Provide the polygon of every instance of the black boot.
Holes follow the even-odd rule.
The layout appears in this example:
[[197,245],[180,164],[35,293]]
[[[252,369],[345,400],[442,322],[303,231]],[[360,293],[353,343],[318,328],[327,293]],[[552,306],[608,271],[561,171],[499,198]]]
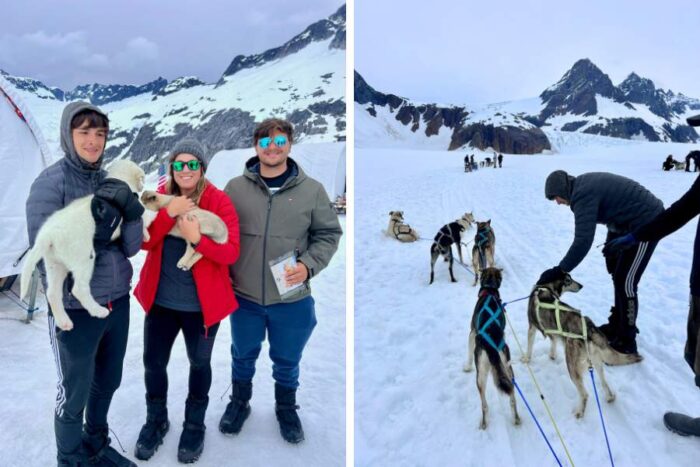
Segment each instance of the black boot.
[[616,333],[613,339],[609,343],[612,348],[621,353],[628,354],[637,354],[636,334],[639,332],[636,326],[636,322],[638,303],[637,298],[628,298],[625,303],[624,315],[618,317],[617,322]]
[[199,458],[203,450],[205,431],[204,419],[209,399],[206,397],[200,400],[189,395],[186,401],[185,416],[185,420],[183,424],[183,431],[180,438],[178,446],[178,461],[182,463],[193,463]]
[[90,465],[86,454],[82,445],[79,450],[75,453],[71,455],[57,455],[57,463],[59,467],[87,467]]
[[610,310],[610,314],[608,318],[608,322],[600,326],[599,329],[606,337],[609,342],[614,338],[617,327],[617,320],[618,312],[617,314],[616,309],[613,305]]
[[283,438],[289,443],[296,444],[304,440],[304,434],[301,422],[296,411],[300,408],[296,403],[296,389],[283,386],[275,383],[276,415],[280,428],[280,432]]
[[108,436],[108,427],[92,428],[85,425],[83,433],[83,447],[88,457],[90,466],[109,467],[137,467],[137,465],[116,451],[110,444],[111,440]]
[[219,428],[222,433],[227,434],[238,434],[251,411],[249,402],[252,396],[252,381],[234,381],[232,385],[232,393],[230,400],[220,421]]
[[700,417],[694,418],[679,413],[667,412],[664,416],[664,424],[670,431],[683,436],[700,436]]
[[154,399],[146,395],[147,417],[146,423],[142,426],[135,448],[135,458],[142,460],[146,460],[150,459],[161,444],[165,435],[169,429],[169,424],[166,399]]

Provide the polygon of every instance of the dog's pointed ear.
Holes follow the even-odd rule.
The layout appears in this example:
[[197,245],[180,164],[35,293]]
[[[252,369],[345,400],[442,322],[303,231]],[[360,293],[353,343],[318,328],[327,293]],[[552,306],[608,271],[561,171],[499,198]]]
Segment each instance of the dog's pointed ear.
[[402,217],[404,213],[403,211],[398,211],[398,212]]
[[390,211],[389,214],[391,217],[394,213],[394,211]]
[[486,224],[490,226],[491,219],[488,219],[486,222]]

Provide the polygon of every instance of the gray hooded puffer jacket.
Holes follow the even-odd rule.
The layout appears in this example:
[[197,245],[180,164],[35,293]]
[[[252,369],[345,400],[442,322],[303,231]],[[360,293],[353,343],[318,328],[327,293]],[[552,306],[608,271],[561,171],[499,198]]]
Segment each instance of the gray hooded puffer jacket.
[[[93,110],[104,115],[100,109],[85,102],[74,102],[67,105],[63,112],[61,122],[61,145],[64,152],[64,157],[41,172],[32,185],[26,204],[27,225],[30,245],[33,246],[39,229],[51,214],[67,205],[74,200],[94,193],[100,181],[105,178],[107,172],[102,169],[103,156],[94,164],[89,163],[79,157],[74,147],[71,134],[70,123],[74,116],[84,110]],[[95,262],[95,267],[90,285],[92,294],[98,303],[104,305],[129,293],[133,271],[131,264],[127,258],[133,256],[139,251],[143,238],[143,224],[141,219],[127,223],[122,223],[120,238],[98,253]],[[68,309],[83,308],[70,292],[72,288],[72,278],[70,274],[64,283],[63,297],[64,307]],[[42,261],[40,268],[42,281],[46,289],[46,279]]]
[[559,170],[550,174],[545,183],[545,196],[551,200],[556,195],[568,201],[575,216],[575,238],[567,253],[559,265],[565,272],[570,272],[583,260],[590,249],[594,239],[596,224],[606,224],[610,233],[617,235],[628,233],[652,220],[656,215],[663,211],[663,203],[643,186],[631,179],[618,175],[603,172],[587,173],[574,177],[568,175],[565,171]]

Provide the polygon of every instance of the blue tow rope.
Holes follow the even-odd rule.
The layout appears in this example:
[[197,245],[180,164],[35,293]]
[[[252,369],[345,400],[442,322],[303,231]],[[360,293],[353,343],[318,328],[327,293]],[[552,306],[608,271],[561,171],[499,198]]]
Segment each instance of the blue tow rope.
[[614,467],[614,461],[612,455],[608,437],[605,424],[599,399],[595,382],[593,368],[589,368],[589,373],[590,373],[595,395],[600,417],[603,430],[607,447],[608,452],[611,464]]
[[512,381],[519,394],[536,424],[540,432],[544,438],[551,452],[555,458],[559,466],[563,467],[561,463],[543,430],[523,394],[520,388],[513,377]]

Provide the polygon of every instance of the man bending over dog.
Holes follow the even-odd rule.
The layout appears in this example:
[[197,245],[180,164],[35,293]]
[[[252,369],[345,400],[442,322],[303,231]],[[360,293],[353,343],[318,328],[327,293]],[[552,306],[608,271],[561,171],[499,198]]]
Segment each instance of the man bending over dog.
[[[128,259],[139,251],[143,239],[142,207],[126,183],[113,178],[105,179],[106,172],[102,169],[103,157],[108,131],[108,118],[100,109],[84,102],[73,102],[64,109],[61,122],[61,141],[64,157],[43,171],[33,183],[26,205],[27,221],[30,245],[34,245],[37,233],[49,216],[78,198],[93,194],[92,211],[96,226],[94,245],[96,255],[90,289],[95,301],[111,310],[106,318],[92,317],[71,294],[72,280],[70,274],[63,285],[63,304],[75,327],[70,332],[57,328],[49,308],[49,331],[59,377],[54,420],[58,466],[102,465],[119,466],[136,466],[109,445],[107,415],[113,394],[120,385],[129,327],[129,295],[132,267]],[[121,237],[114,242],[109,241],[113,232],[123,219]],[[40,266],[43,284],[46,289],[46,275]]]
[[[651,222],[629,234],[611,241],[606,247],[611,251],[623,251],[636,245],[641,241],[658,241],[679,229],[700,213],[700,178],[698,178],[687,192]],[[695,383],[700,389],[700,234],[700,222],[696,233],[690,279],[690,300],[687,327],[687,338],[684,353],[684,358],[691,368],[695,377]],[[669,430],[685,436],[692,435],[700,437],[700,417],[693,418],[683,414],[668,411],[664,416],[664,423]],[[691,126],[700,126],[700,114],[687,119]]]
[[[596,224],[605,224],[608,228],[607,240],[622,236],[650,221],[663,210],[663,203],[645,188],[633,180],[611,173],[587,173],[574,177],[561,170],[556,170],[547,177],[545,185],[545,197],[561,205],[569,206],[575,217],[575,230],[574,241],[560,264],[542,273],[543,282],[552,282],[563,277],[581,263],[590,249],[594,239]],[[608,322],[600,327],[614,349],[622,353],[637,354],[636,335],[636,321],[638,310],[637,286],[656,246],[657,241],[648,241],[622,252],[606,254],[606,266],[613,279],[615,299]]]

